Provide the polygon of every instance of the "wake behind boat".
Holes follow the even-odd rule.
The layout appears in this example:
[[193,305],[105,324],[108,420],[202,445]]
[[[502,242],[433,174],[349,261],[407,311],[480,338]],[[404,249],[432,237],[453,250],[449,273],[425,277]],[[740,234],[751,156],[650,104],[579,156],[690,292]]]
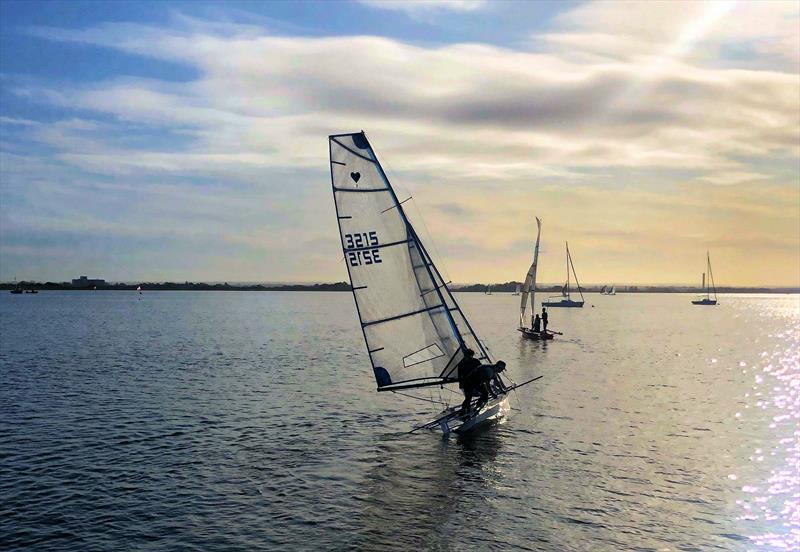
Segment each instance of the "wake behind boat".
[[[329,136],[330,166],[333,192],[342,246],[358,315],[379,392],[412,391],[425,386],[450,386],[458,383],[457,367],[469,350],[475,351],[475,358],[482,363],[492,363],[491,355],[473,329],[410,222],[364,132]],[[439,427],[445,432],[469,430],[479,425],[506,417],[510,411],[507,392],[497,392],[497,398],[462,418],[439,395],[443,410],[437,419],[420,427]]]
[[[562,289],[561,298],[559,299],[551,297],[549,301],[543,301],[542,304],[545,307],[565,307],[582,308],[584,304],[584,297],[574,268],[567,241],[566,246],[566,282]],[[580,301],[571,299],[570,278],[570,270],[574,276],[577,289],[581,297]]]

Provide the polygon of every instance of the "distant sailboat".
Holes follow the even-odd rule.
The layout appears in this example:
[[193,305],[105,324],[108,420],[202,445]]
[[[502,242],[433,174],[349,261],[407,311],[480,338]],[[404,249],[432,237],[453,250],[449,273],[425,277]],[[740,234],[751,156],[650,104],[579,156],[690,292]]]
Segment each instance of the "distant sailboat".
[[485,294],[487,295],[491,295],[492,293],[491,286],[489,285],[487,285],[485,290]]
[[519,296],[521,291],[521,286],[520,284],[516,284],[516,287],[514,293],[511,295],[518,296]]
[[[549,307],[575,307],[582,308],[584,304],[584,299],[581,288],[579,284],[569,250],[568,243],[566,243],[566,282],[561,291],[561,299],[557,300],[551,297],[549,301],[542,302],[542,306]],[[581,301],[572,300],[570,293],[570,270],[574,276],[577,289],[581,297]]]
[[[476,334],[407,217],[364,132],[329,136],[330,166],[333,192],[342,245],[358,316],[379,392],[417,389],[422,387],[458,385],[457,365],[464,357],[465,349],[472,349],[477,359],[484,363],[492,362],[490,353]],[[506,417],[510,411],[507,392],[502,392],[467,418],[459,417],[459,406],[451,407],[440,398],[444,409],[436,418],[414,429],[439,428],[445,433],[452,431],[462,433],[484,423]],[[431,398],[411,396],[427,401]]]
[[[706,279],[706,273],[702,273],[701,288],[705,290],[705,297],[700,298],[692,301],[692,304],[697,305],[717,305],[717,294],[710,262],[710,255],[707,251],[707,272],[709,276],[708,281],[711,283],[710,288]],[[713,289],[713,300],[711,297]]]
[[615,285],[614,287],[613,283],[610,287],[608,286],[602,286],[604,287],[600,290],[601,295],[616,295]]
[[[535,301],[536,279],[541,232],[541,221],[537,216],[536,220],[537,226],[537,238],[535,243],[533,261],[526,275],[525,281],[522,288],[522,296],[520,306],[520,315],[518,331],[520,331],[524,337],[534,340],[551,340],[555,335],[549,332],[535,331],[532,329],[535,312]],[[528,325],[528,319],[526,314],[529,296],[530,300],[531,323]]]

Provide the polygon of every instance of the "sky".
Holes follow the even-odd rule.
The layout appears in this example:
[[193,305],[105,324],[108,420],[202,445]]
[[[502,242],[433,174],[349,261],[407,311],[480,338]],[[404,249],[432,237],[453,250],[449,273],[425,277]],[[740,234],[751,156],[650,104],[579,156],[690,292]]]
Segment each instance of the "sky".
[[581,283],[698,284],[710,250],[717,286],[800,286],[800,2],[792,2],[404,2],[400,1],[262,2],[42,2],[0,1],[0,280],[65,281],[82,274],[114,281],[220,281],[299,282],[346,280],[330,186],[327,135],[364,129],[400,198],[414,197],[404,205],[442,271],[455,283],[522,281],[531,261],[536,215],[544,220],[538,281],[558,283],[565,278],[564,243],[568,242]]

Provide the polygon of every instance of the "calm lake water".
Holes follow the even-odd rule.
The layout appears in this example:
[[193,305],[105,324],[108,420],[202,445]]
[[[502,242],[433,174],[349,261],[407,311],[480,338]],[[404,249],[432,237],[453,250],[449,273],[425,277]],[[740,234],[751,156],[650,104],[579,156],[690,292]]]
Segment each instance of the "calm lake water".
[[585,309],[552,309],[550,326],[566,336],[546,344],[523,341],[515,330],[518,298],[507,294],[458,294],[478,331],[517,382],[542,374],[545,378],[518,391],[510,420],[474,435],[443,440],[440,433],[402,434],[434,412],[430,404],[376,391],[350,293],[147,292],[140,301],[134,292],[51,292],[17,296],[0,293],[0,549],[28,550],[788,550],[800,547],[800,299],[796,296],[721,296],[718,308],[691,306],[687,295],[588,295]]

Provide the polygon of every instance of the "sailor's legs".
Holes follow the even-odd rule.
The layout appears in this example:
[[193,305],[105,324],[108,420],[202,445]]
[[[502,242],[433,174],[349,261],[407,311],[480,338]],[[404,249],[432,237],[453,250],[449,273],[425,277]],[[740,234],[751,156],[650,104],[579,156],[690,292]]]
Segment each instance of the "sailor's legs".
[[463,415],[468,413],[472,399],[474,395],[474,391],[473,388],[464,386],[463,391],[465,396],[465,400],[463,402],[461,406],[460,414]]
[[476,411],[480,410],[488,401],[489,395],[488,382],[480,387],[479,391],[480,395],[479,399],[476,405]]

